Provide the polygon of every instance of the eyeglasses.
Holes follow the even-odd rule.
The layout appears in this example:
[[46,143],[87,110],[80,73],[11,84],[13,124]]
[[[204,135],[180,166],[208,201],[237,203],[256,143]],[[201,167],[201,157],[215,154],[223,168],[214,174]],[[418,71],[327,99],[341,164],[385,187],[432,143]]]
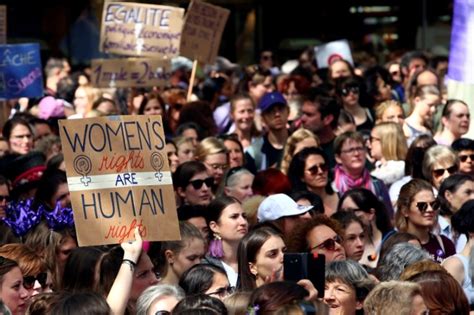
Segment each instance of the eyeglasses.
[[311,251],[317,249],[326,249],[332,251],[336,250],[336,243],[340,245],[342,244],[342,240],[340,236],[338,235],[337,235],[332,238],[326,240],[320,244],[315,246],[311,248]]
[[328,166],[324,163],[323,163],[318,165],[319,164],[314,165],[306,170],[311,176],[317,175],[318,171],[321,170],[321,172],[325,172],[328,171]]
[[234,287],[229,286],[227,287],[221,288],[213,292],[209,293],[206,294],[209,295],[216,295],[220,297],[221,298],[223,298],[233,293],[234,293],[235,289]]
[[471,155],[458,155],[459,160],[462,162],[466,162],[468,158],[472,161],[474,161],[474,154],[469,154]]
[[41,273],[36,276],[25,276],[23,279],[23,286],[27,289],[29,290],[34,288],[35,281],[38,280],[38,281],[43,288],[44,288],[48,285],[46,284],[47,278],[47,273]]
[[188,184],[191,184],[195,190],[199,190],[205,183],[208,188],[212,188],[214,184],[214,179],[213,177],[209,177],[203,180],[201,179],[190,181],[189,182]]
[[352,92],[354,94],[359,94],[359,87],[355,86],[351,87],[343,88],[341,91],[342,96],[347,96]]
[[10,200],[10,196],[4,195],[0,195],[0,202],[7,201],[5,202],[9,202]]
[[434,168],[433,173],[435,177],[440,177],[444,175],[446,171],[450,174],[448,175],[454,174],[457,170],[458,169],[456,165],[454,165],[448,168],[435,169]]
[[365,147],[356,147],[348,149],[344,150],[341,150],[341,153],[349,154],[353,154],[357,152],[358,153],[365,153],[366,149]]
[[213,169],[213,170],[222,169],[220,170],[224,171],[228,168],[228,164],[221,164],[213,163],[215,164],[204,163]]
[[430,206],[433,211],[438,211],[440,207],[440,202],[437,200],[430,202],[418,202],[417,201],[416,206],[418,209],[422,214],[426,212],[428,208],[428,204]]

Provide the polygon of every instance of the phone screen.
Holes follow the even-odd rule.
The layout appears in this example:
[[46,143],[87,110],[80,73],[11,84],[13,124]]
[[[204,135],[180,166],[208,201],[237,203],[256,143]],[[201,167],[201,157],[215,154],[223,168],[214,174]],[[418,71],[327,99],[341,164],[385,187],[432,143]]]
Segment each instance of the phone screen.
[[288,281],[292,281],[296,282],[302,279],[306,279],[310,280],[318,291],[318,297],[324,297],[325,271],[325,255],[317,255],[316,257],[310,253],[285,253],[284,258],[284,279]]

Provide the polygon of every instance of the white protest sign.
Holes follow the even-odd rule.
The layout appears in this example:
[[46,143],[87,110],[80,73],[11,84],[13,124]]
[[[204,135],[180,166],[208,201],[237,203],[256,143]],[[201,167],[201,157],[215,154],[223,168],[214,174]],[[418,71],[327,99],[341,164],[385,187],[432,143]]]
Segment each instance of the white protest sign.
[[353,61],[351,52],[349,44],[347,40],[339,40],[320,45],[315,47],[315,56],[318,68],[326,68],[335,61],[338,60],[343,59],[347,61],[353,66]]

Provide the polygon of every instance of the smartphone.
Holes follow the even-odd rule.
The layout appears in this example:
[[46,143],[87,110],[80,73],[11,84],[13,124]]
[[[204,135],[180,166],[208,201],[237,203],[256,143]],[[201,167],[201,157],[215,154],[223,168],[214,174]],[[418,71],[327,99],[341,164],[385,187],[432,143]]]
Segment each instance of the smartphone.
[[302,279],[306,279],[310,280],[318,291],[318,297],[323,298],[324,296],[325,274],[325,256],[320,254],[316,256],[311,253],[284,253],[284,279],[288,281],[292,281],[296,282]]

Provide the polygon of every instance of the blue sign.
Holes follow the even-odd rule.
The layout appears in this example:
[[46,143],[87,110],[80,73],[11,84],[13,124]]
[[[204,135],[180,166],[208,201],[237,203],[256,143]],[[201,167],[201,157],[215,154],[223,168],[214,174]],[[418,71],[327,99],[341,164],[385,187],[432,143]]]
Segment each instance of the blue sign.
[[43,80],[39,44],[34,43],[32,44],[0,45],[0,98],[9,99],[23,97],[39,97],[43,96]]

